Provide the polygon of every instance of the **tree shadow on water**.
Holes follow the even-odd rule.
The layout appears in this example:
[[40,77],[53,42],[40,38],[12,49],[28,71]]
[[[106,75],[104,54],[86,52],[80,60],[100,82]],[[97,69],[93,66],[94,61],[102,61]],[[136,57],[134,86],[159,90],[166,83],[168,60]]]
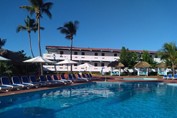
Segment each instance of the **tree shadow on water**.
[[46,108],[38,107],[28,107],[26,108],[16,108],[0,113],[0,117],[5,118],[55,118],[55,110]]

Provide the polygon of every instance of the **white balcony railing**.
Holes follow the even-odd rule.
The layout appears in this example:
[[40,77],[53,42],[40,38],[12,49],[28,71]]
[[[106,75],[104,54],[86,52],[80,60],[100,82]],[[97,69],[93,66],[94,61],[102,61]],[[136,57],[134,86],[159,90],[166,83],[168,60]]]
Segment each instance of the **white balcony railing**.
[[[57,66],[51,65],[43,65],[44,68],[50,71],[58,71],[56,72],[65,71],[70,71],[70,66],[62,65],[64,66],[55,65]],[[94,67],[86,68],[75,66],[71,67],[73,68],[73,71],[81,72],[80,71],[82,72],[83,71],[97,72],[101,72],[102,68],[103,67]],[[104,72],[108,72],[112,70],[111,69],[110,67],[106,67],[105,65],[104,70]]]
[[[114,61],[118,59],[119,59],[119,57],[109,56],[95,56],[81,55],[72,55],[72,59],[76,61]],[[62,54],[64,55],[56,54],[44,54],[43,57],[47,59],[51,59],[54,60],[52,59],[58,60],[62,60],[71,58],[70,57],[70,55]]]

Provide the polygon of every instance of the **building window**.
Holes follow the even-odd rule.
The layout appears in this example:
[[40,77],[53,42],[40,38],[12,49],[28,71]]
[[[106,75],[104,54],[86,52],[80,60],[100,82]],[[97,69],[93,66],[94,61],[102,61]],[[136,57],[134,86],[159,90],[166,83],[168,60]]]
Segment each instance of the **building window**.
[[95,53],[95,56],[98,56],[98,53]]
[[117,55],[115,52],[114,56],[116,57]]
[[63,54],[65,53],[62,51],[60,51],[61,56]]
[[79,53],[75,52],[74,51],[74,55],[77,55]]
[[104,67],[104,63],[101,63],[101,66]]
[[94,66],[97,67],[98,66],[97,63],[94,63]]
[[77,64],[74,64],[74,66],[77,66]]
[[85,55],[85,52],[82,52],[81,55]]
[[105,53],[102,53],[102,56],[105,56]]

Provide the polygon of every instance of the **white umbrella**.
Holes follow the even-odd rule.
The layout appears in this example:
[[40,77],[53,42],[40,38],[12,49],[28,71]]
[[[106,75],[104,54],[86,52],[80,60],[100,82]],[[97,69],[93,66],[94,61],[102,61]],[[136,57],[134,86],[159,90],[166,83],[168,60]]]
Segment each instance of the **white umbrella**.
[[0,56],[0,61],[8,61],[11,60],[4,57]]
[[72,64],[76,64],[77,62],[67,59],[64,60],[57,63],[56,64],[60,65],[65,64],[63,65],[67,65],[67,72],[68,70],[68,65],[71,65],[72,67]]
[[66,65],[71,64],[76,64],[77,62],[67,59],[62,61],[61,61],[55,64],[60,64],[58,65],[64,64],[68,64]]
[[44,58],[40,56],[38,56],[24,61],[22,62],[29,63],[40,63],[41,73],[42,76],[43,74],[43,70],[42,63],[54,63],[54,62]]
[[88,63],[85,63],[80,65],[77,67],[85,68],[87,72],[88,67],[89,68],[94,67],[94,66]]
[[38,57],[32,58],[24,61],[22,62],[31,63],[54,63],[54,62],[44,58],[40,56],[36,56]]

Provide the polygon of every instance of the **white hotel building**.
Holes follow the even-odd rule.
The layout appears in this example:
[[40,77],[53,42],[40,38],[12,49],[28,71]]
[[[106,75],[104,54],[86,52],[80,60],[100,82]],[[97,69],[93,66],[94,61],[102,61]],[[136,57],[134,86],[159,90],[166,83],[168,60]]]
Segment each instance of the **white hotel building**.
[[[77,64],[72,65],[73,71],[83,71],[100,72],[104,67],[104,72],[109,72],[111,71],[111,67],[107,67],[107,65],[111,62],[119,59],[120,53],[121,50],[119,49],[101,48],[89,48],[73,47],[72,54],[72,60],[78,62]],[[47,53],[42,55],[44,56],[43,57],[50,60],[58,62],[66,59],[70,59],[70,47],[66,46],[46,46]],[[70,70],[70,66],[66,65],[55,65],[57,66],[51,65],[44,65],[44,68],[51,71],[68,71]],[[154,51],[148,51],[155,61],[159,62],[160,60],[159,58],[155,57],[156,52]],[[86,62],[90,64],[94,66],[87,68],[78,66]],[[141,50],[129,50],[135,52],[140,56],[143,51]]]

